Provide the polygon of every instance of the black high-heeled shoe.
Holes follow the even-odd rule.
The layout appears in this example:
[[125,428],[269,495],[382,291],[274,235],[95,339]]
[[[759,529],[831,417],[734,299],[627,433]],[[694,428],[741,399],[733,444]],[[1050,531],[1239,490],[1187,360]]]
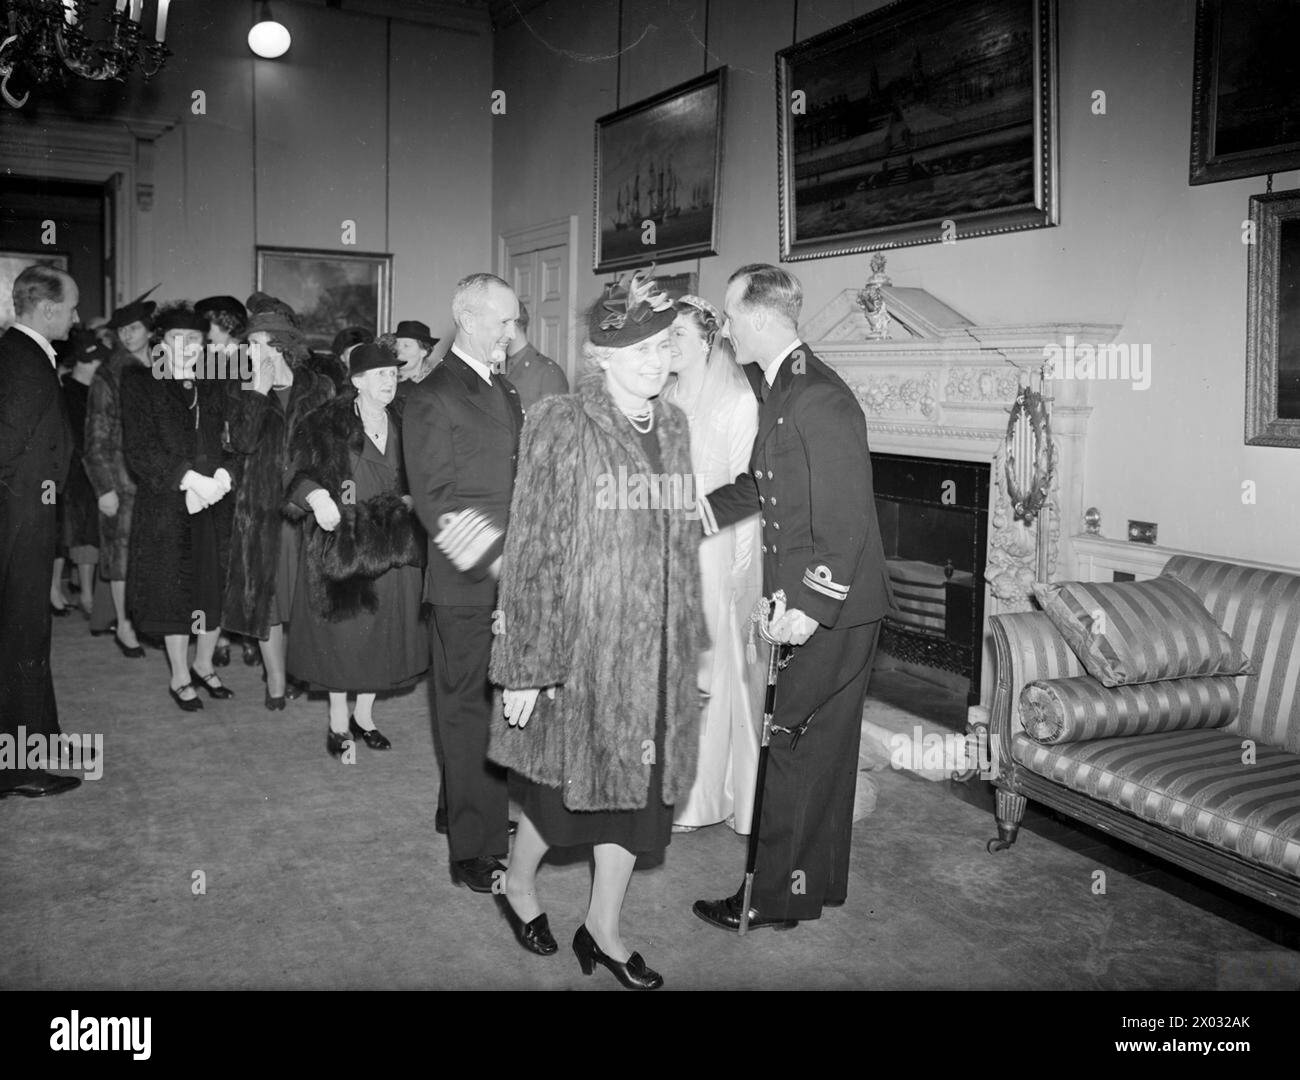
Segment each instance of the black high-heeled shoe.
[[355,717],[349,716],[349,731],[353,737],[362,739],[368,747],[374,750],[390,750],[392,744],[377,728],[365,729],[356,723]]
[[589,975],[593,973],[597,962],[611,971],[625,988],[638,990],[653,990],[663,986],[662,976],[647,966],[639,953],[633,952],[626,962],[615,961],[601,950],[584,923],[577,932],[573,941],[573,948],[584,974]]
[[245,639],[242,644],[242,656],[244,664],[248,666],[257,666],[262,663],[260,651],[260,647],[255,640]]
[[327,731],[327,749],[330,755],[336,758],[341,758],[349,745],[355,745],[348,733],[337,733],[330,727]]
[[[198,711],[203,709],[203,704],[197,695],[197,690],[192,683],[177,689],[169,686],[169,693],[180,709],[186,712]],[[195,697],[188,699],[180,697],[180,691],[187,688],[195,689]]]
[[214,666],[225,667],[229,665],[230,661],[230,647],[228,643],[217,645],[214,650],[213,661]]
[[67,604],[61,607],[57,606],[52,602],[50,602],[50,612],[53,617],[65,617],[71,615],[71,608]]
[[130,659],[143,658],[146,652],[141,644],[134,647],[130,647],[124,644],[114,631],[113,641],[125,657]]
[[266,709],[270,711],[283,711],[286,707],[286,700],[284,696],[272,697],[267,690],[265,694],[264,703]]
[[210,697],[220,700],[224,700],[234,697],[234,691],[222,685],[215,673],[204,676],[191,667],[190,672],[193,684],[196,680],[207,691]]
[[558,950],[558,945],[549,927],[547,915],[542,913],[526,924],[514,910],[507,896],[498,894],[498,902],[504,916],[522,947],[528,951],[541,956],[554,955]]

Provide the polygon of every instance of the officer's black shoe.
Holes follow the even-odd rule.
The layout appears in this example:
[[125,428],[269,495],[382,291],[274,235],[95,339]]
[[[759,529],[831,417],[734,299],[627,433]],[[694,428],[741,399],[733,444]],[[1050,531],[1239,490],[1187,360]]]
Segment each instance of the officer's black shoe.
[[452,882],[457,885],[463,885],[478,893],[491,893],[497,873],[504,875],[506,867],[492,856],[481,856],[475,858],[453,861],[451,865]]
[[[715,901],[698,900],[693,906],[693,912],[704,921],[718,928],[738,933],[743,909],[743,888],[733,896]],[[799,920],[789,919],[776,919],[762,916],[751,906],[747,930],[752,930],[769,927],[775,930],[788,930],[796,927]]]

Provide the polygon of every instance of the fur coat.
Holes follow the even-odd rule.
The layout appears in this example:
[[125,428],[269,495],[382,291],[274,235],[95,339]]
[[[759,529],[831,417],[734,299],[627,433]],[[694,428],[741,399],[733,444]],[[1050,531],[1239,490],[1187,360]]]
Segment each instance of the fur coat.
[[290,440],[302,418],[334,395],[334,386],[326,377],[301,368],[296,373],[285,410],[273,391],[264,395],[236,384],[229,385],[229,445],[239,463],[239,484],[235,491],[234,524],[229,554],[222,626],[228,630],[265,640],[269,635],[270,604],[276,589]]
[[658,500],[668,511],[645,509],[632,489],[654,473],[631,426],[616,408],[599,374],[584,377],[574,395],[547,397],[530,408],[521,438],[520,463],[506,537],[490,671],[492,683],[512,689],[558,686],[553,702],[540,693],[532,720],[522,729],[509,727],[498,709],[491,725],[489,758],[529,779],[562,789],[565,806],[572,810],[638,809],[646,805],[654,755],[660,664],[666,626],[667,701],[662,794],[668,804],[685,799],[694,783],[701,717],[697,659],[709,640],[702,613],[697,553],[702,531],[695,506],[687,424],[679,408],[659,400],[653,406],[664,474],[677,479],[688,496]]
[[119,345],[97,372],[91,384],[85,428],[83,461],[96,498],[111,492],[117,492],[119,509],[113,518],[99,514],[100,538],[100,576],[107,580],[125,580],[136,486],[127,466],[122,445],[121,379],[124,371],[143,366]]
[[[351,485],[366,441],[362,421],[355,411],[356,391],[350,391],[325,403],[302,419],[291,441],[288,488],[290,499],[283,512],[292,521],[306,521],[302,552],[313,610],[331,620],[342,620],[365,610],[374,612],[378,606],[373,580],[396,566],[425,566],[427,538],[414,513],[402,498],[407,491],[404,472],[399,472],[397,488],[358,502],[346,485]],[[325,489],[340,510],[341,522],[332,532],[317,527],[305,497],[317,489]],[[389,441],[394,441],[401,461],[401,425],[391,405],[389,409]]]

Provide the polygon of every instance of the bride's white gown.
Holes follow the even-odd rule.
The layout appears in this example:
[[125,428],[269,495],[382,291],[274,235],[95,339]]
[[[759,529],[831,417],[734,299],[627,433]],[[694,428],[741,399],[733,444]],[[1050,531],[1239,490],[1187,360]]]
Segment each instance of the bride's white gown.
[[[701,656],[700,685],[711,694],[702,722],[698,770],[690,796],[676,807],[674,824],[699,827],[724,821],[734,815],[736,831],[746,835],[750,831],[761,722],[764,664],[746,662],[745,647],[749,616],[761,594],[760,525],[756,515],[703,540],[699,549],[703,602],[712,648]],[[663,395],[685,411],[689,422],[692,464],[696,477],[696,495],[704,495],[747,471],[757,430],[758,404],[743,375],[726,355],[715,355],[698,402],[682,402],[675,381]],[[766,645],[759,639],[759,656],[765,656]]]

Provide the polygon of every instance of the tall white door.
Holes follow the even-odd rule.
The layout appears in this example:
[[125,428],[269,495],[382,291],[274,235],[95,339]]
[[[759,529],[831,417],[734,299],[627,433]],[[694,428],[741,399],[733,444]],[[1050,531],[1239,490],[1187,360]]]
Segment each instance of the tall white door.
[[575,359],[572,354],[571,327],[573,321],[570,309],[572,301],[572,232],[576,231],[576,219],[563,220],[504,235],[500,240],[504,275],[515,290],[521,302],[527,305],[530,317],[528,339],[538,351],[554,359],[566,372],[572,386],[575,370]]

